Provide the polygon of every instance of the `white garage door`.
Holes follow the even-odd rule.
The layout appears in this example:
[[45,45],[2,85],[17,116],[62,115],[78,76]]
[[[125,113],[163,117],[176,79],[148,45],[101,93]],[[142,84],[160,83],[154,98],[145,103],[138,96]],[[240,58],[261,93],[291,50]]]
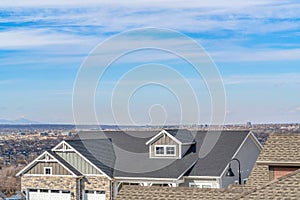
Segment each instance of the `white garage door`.
[[51,199],[60,200],[69,200],[71,199],[71,195],[70,191],[60,190],[53,190],[35,189],[30,189],[28,192],[28,200],[53,200]]
[[105,191],[99,191],[89,190],[85,190],[84,193],[84,200],[105,200],[106,194],[105,196]]

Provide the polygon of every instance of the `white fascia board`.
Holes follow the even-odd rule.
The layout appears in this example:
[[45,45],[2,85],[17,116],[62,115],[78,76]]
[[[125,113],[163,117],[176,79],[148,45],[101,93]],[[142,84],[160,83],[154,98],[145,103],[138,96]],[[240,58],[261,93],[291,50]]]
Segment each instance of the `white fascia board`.
[[37,162],[38,162],[39,159],[47,153],[47,151],[44,152],[39,156],[31,162],[19,172],[15,175],[18,176],[19,176],[25,171],[32,166]]
[[185,145],[191,145],[197,143],[195,142],[190,142],[188,143],[182,143],[183,147]]
[[220,176],[183,176],[183,178],[188,179],[220,179]]
[[[157,181],[175,181],[178,179],[174,178],[176,179],[170,178],[151,178],[147,177],[149,178],[145,177],[115,177],[114,179],[117,181],[121,181],[132,180],[136,180],[140,181],[142,180]],[[121,180],[118,180],[119,179]]]
[[264,164],[277,165],[281,166],[290,165],[300,166],[300,162],[296,161],[256,161],[257,164]]
[[182,143],[177,139],[165,130],[160,131],[157,135],[156,135],[149,140],[144,144],[148,145],[151,144],[151,143],[163,134],[165,134],[177,143],[181,145]]
[[56,151],[56,150],[61,144],[65,143],[65,141],[61,141],[61,142],[51,149],[51,151]]
[[263,147],[256,137],[252,131],[250,131],[250,135],[253,140],[256,144],[260,150],[260,152],[263,148]]

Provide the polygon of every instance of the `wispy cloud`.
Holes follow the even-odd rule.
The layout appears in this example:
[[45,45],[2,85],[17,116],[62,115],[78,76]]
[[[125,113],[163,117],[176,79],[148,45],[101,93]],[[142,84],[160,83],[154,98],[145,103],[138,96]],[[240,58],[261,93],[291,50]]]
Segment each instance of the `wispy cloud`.
[[[274,0],[254,0],[250,1],[234,0],[229,2],[225,0],[208,1],[178,0],[141,0],[137,1],[127,0],[120,1],[88,0],[84,1],[78,0],[69,1],[55,0],[28,0],[24,1],[16,0],[2,0],[0,4],[0,64],[1,74],[6,80],[0,80],[2,92],[8,91],[6,85],[13,83],[8,80],[16,77],[20,77],[33,80],[27,87],[34,88],[43,77],[47,89],[46,93],[50,91],[52,95],[61,95],[62,99],[70,96],[70,88],[61,87],[62,83],[58,87],[53,86],[57,79],[62,79],[71,86],[73,76],[64,77],[69,71],[59,70],[67,66],[73,66],[79,67],[85,56],[98,44],[113,35],[132,28],[155,27],[174,29],[182,32],[188,35],[204,46],[215,61],[236,66],[240,63],[251,65],[256,62],[254,68],[264,67],[264,62],[291,61],[299,61],[300,49],[299,33],[300,27],[299,13],[300,2],[289,0],[280,1]],[[240,75],[231,69],[225,72],[224,83],[228,85],[260,85],[290,86],[299,87],[300,75],[288,70],[279,70],[273,74],[272,70],[265,69],[266,75]],[[120,61],[127,66],[132,63],[145,62],[153,62],[164,63],[176,66],[177,61],[172,54],[161,54],[157,52],[148,52],[142,56],[134,54]],[[70,117],[63,114],[57,118],[57,114],[69,106],[65,104],[61,105],[63,101],[55,102],[46,102],[50,108],[40,105],[46,111],[42,115],[40,110],[34,110],[35,118],[42,117],[43,122],[49,113],[56,113],[51,118],[69,119]],[[156,38],[149,39],[148,44],[163,43],[169,43],[171,48],[184,48],[187,55],[194,58],[200,57],[195,50],[176,40]],[[134,47],[140,38],[127,39],[127,43],[111,45],[102,56],[109,56],[122,51],[122,45]],[[23,69],[28,78],[22,73],[17,74],[13,66]],[[16,99],[12,97],[4,102],[8,108],[13,102],[9,99]],[[28,104],[34,104],[35,99],[28,96]],[[188,79],[192,84],[201,85],[199,80],[195,81]],[[18,115],[14,113],[7,109],[7,115]],[[48,111],[56,106],[59,112]],[[290,100],[290,107],[296,108],[295,104]],[[235,114],[240,109],[230,109]],[[170,84],[176,84],[172,80],[168,80]],[[32,92],[32,96],[37,97],[36,93]],[[77,74],[75,67],[72,73]],[[45,70],[45,66],[52,68]],[[31,107],[36,109],[36,104]],[[237,119],[244,115],[245,111]],[[294,96],[292,92],[289,96]],[[286,88],[278,88],[282,90]]]
[[68,44],[77,45],[86,42],[83,38],[80,38],[73,35],[68,34],[52,33],[48,30],[44,29],[16,29],[18,30],[14,30],[4,31],[0,32],[1,43],[0,44],[0,49],[28,49],[50,45],[70,45]]
[[[148,27],[159,27],[175,29],[191,35],[200,42],[204,42],[212,55],[218,60],[222,61],[226,60],[233,61],[233,59],[240,61],[277,59],[278,60],[293,60],[298,59],[299,49],[291,49],[281,50],[270,48],[257,47],[254,51],[247,48],[247,44],[251,42],[253,34],[264,36],[264,34],[286,31],[300,30],[300,24],[298,18],[300,4],[292,1],[285,1],[281,2],[269,0],[241,1],[236,0],[229,4],[225,0],[213,1],[176,1],[164,0],[151,2],[144,0],[134,3],[128,0],[122,1],[101,1],[89,0],[84,2],[80,1],[38,1],[34,0],[24,1],[11,1],[5,0],[1,2],[0,26],[2,27],[0,48],[5,49],[24,49],[55,45],[65,45],[62,51],[81,49],[86,52],[94,45],[111,35],[131,28]],[[279,45],[284,45],[288,48],[295,48],[287,46],[283,40]],[[69,47],[76,44],[78,48]]]
[[279,3],[278,1],[231,1],[230,5],[227,1],[203,1],[199,2],[191,1],[169,1],[171,0],[149,2],[144,0],[138,2],[124,1],[110,1],[109,2],[91,0],[86,2],[76,1],[1,1],[1,7],[17,15],[10,15],[1,21],[10,22],[33,22],[32,26],[39,26],[39,22],[47,21],[49,26],[55,27],[55,23],[73,26],[81,26],[87,28],[90,26],[94,26],[103,33],[119,32],[130,28],[148,26],[155,26],[171,28],[182,31],[195,32],[200,32],[220,30],[228,30],[239,31],[242,33],[261,33],[291,29],[299,27],[299,23],[292,19],[298,16],[298,11],[300,8],[300,4],[294,3],[287,1]]
[[[133,2],[129,0],[118,1],[116,0],[112,0],[108,2],[107,1],[87,0],[83,2],[79,0],[68,1],[50,0],[41,1],[37,0],[17,1],[19,0],[3,0],[1,6],[2,7],[8,7],[12,6],[17,7],[31,7],[52,6],[56,7],[63,6],[92,6],[99,5],[97,6],[106,5],[125,5],[131,7],[137,7],[149,5],[149,1],[145,0],[141,0],[137,2]],[[248,1],[232,0],[232,4],[228,4],[228,1],[224,0],[219,0],[213,1],[205,0],[200,3],[190,0],[183,2],[179,0],[154,0],[151,4],[155,7],[175,7],[179,8],[186,7],[190,8],[192,6],[199,8],[200,7],[225,7],[232,8],[250,6],[264,4],[274,2],[270,0],[259,0]],[[170,4],[171,1],[174,4]]]
[[232,85],[251,84],[259,84],[257,85],[264,84],[271,84],[277,86],[284,86],[288,84],[295,86],[300,84],[300,73],[286,73],[282,74],[276,74],[256,75],[239,75],[227,76],[223,78],[224,84],[228,85]]
[[300,60],[300,48],[290,49],[258,49],[260,50],[241,48],[234,51],[229,48],[226,52],[226,50],[213,52],[210,52],[211,56],[217,61],[230,62],[238,62],[245,61],[249,62],[264,61],[274,61],[295,60]]
[[292,114],[293,112],[293,114],[298,113],[300,113],[300,106],[298,107],[294,107],[288,110],[288,112]]

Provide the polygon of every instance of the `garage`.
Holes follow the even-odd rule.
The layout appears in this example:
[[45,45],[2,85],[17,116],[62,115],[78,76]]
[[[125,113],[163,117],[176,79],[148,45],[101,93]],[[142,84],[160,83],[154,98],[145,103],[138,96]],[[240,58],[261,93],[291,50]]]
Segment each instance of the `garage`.
[[56,190],[38,189],[29,189],[28,194],[28,200],[48,200],[52,199],[59,200],[69,200],[71,199],[71,195],[70,191],[66,190]]
[[105,191],[101,191],[89,190],[85,190],[84,193],[84,200],[105,200],[106,194],[105,196]]

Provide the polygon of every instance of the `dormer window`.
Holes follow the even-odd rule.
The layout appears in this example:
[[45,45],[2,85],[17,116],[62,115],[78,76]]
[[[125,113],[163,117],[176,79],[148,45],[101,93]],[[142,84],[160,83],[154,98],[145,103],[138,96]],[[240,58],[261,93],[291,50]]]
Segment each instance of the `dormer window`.
[[155,146],[155,155],[164,155],[164,151],[165,153],[164,149],[166,149],[162,146]]
[[155,156],[175,156],[176,154],[176,145],[155,145]]
[[190,147],[192,145],[195,143],[194,138],[190,131],[182,129],[183,130],[163,130],[158,133],[144,144],[149,146],[149,158],[174,159],[181,159],[182,157]]
[[166,146],[166,154],[169,155],[175,155],[175,150],[176,146],[175,145],[173,146]]

